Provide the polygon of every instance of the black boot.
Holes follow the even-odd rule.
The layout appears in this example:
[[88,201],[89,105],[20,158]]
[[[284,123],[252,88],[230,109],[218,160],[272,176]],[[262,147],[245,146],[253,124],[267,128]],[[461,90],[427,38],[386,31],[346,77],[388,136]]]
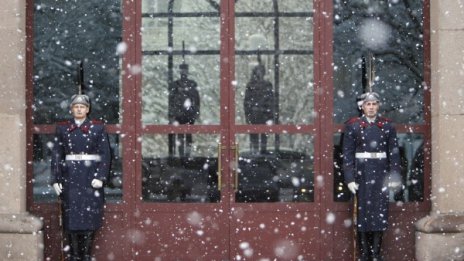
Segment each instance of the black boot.
[[93,242],[94,236],[94,232],[87,232],[82,235],[82,258],[83,261],[91,261],[91,250]]
[[377,261],[381,261],[383,260],[380,253],[381,253],[381,248],[383,232],[381,231],[375,231],[377,232],[373,232],[372,245],[372,260]]
[[70,249],[70,256],[69,260],[72,261],[81,261],[80,255],[79,240],[79,235],[76,233],[69,233],[68,236],[69,243]]
[[357,233],[358,245],[359,253],[358,257],[359,256],[358,260],[363,261],[369,261],[369,253],[370,251],[368,241],[369,237],[368,236],[368,232],[362,232],[358,231]]

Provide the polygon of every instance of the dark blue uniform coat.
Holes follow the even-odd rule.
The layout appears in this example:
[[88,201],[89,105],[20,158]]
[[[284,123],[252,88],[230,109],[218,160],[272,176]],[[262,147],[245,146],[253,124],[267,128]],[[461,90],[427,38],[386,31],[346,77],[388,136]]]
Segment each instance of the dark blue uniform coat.
[[[87,120],[78,128],[73,119],[66,122],[59,123],[56,128],[55,140],[53,149],[52,162],[52,183],[61,183],[63,187],[63,191],[61,196],[63,201],[63,223],[64,229],[69,231],[86,230],[95,230],[101,227],[102,223],[104,199],[104,192],[103,188],[95,189],[91,186],[91,181],[95,178],[105,182],[109,173],[110,161],[110,151],[108,138],[103,124]],[[101,156],[101,161],[71,161],[64,158],[69,154],[97,154]]]
[[[388,211],[389,195],[388,184],[390,175],[400,173],[400,158],[397,140],[396,130],[389,119],[378,117],[374,123],[368,123],[367,119],[363,117],[357,117],[346,121],[343,142],[343,166],[345,181],[347,184],[354,181],[359,184],[358,197],[358,214],[357,218],[358,230],[362,232],[373,231],[383,231],[387,229],[388,223]],[[364,158],[360,159],[355,157],[355,152],[386,152],[387,157],[382,159],[374,158]]]

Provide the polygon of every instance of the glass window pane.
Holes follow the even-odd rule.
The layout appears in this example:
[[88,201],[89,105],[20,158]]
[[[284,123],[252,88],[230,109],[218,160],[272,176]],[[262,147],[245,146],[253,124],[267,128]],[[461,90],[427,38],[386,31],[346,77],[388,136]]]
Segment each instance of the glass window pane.
[[290,1],[286,0],[278,0],[277,3],[278,1],[279,10],[283,11],[284,12],[312,12],[313,10],[313,1],[303,0],[294,0]]
[[[51,203],[57,201],[57,197],[50,183],[51,181],[51,153],[53,148],[54,134],[34,134],[33,139],[33,177],[32,181],[33,185],[33,199],[35,203]],[[110,134],[109,137],[112,156],[111,167],[111,172],[109,175],[109,181],[105,187],[105,194],[107,202],[117,203],[122,200],[122,167],[121,149],[118,135]]]
[[[173,17],[173,32],[172,36],[173,40],[173,50],[182,50],[182,44],[184,41],[185,49],[186,51],[194,53],[200,50],[219,50],[220,46],[219,37],[220,30],[219,25],[219,17],[190,17],[186,18],[180,17]],[[148,17],[146,18],[142,18],[142,49],[145,51],[166,51],[170,48],[168,45],[168,17]],[[199,12],[197,15],[202,16]],[[195,33],[191,33],[193,29]]]
[[[209,12],[217,12],[219,8],[219,1],[190,0],[174,0],[172,5],[173,12],[179,13],[196,12],[202,11]],[[142,0],[142,13],[164,13],[168,12],[169,6],[170,1],[166,0]]]
[[346,1],[334,0],[334,116],[335,122],[340,123],[357,114],[356,97],[363,92],[363,88],[368,89],[365,83],[363,87],[362,62],[362,56],[367,57],[368,52],[372,52],[375,57],[375,79],[373,90],[382,95],[381,113],[385,116],[391,118],[400,123],[424,123],[424,64],[423,11],[423,0],[407,1],[378,1],[374,3],[363,1]]
[[312,135],[292,134],[274,134],[258,133],[256,134],[242,134],[236,135],[236,141],[239,146],[239,155],[237,175],[238,189],[236,193],[236,202],[313,202],[314,198],[314,178],[313,173],[314,145]]
[[[257,81],[253,80],[253,73],[258,64],[255,56],[240,56],[236,57],[236,77],[237,81],[236,90],[236,122],[240,124],[260,124],[278,122],[284,124],[308,124],[313,122],[314,118],[314,90],[312,74],[312,56],[285,55],[280,58],[281,68],[285,68],[285,70],[280,69],[279,75],[280,86],[278,90],[273,83],[275,80],[275,73],[273,69],[266,69],[263,81]],[[273,60],[272,56],[262,55],[262,64],[266,68],[269,66],[273,67]],[[306,74],[299,74],[298,72],[303,70],[309,72]]]
[[315,115],[314,110],[314,100],[313,55],[284,55],[280,57],[280,70],[279,105],[279,122],[283,124],[308,124],[313,123]]
[[[300,11],[296,8],[291,12],[292,4],[285,4],[287,14],[281,12],[278,5],[273,5],[274,1],[238,1],[236,5],[235,36],[236,57],[235,71],[236,97],[236,124],[308,124],[313,122],[314,99],[313,78],[313,26],[312,11]],[[305,1],[303,5],[312,6],[312,1]]]
[[[236,50],[270,50],[274,48],[275,39],[274,36],[274,18],[270,17],[261,17],[256,15],[251,17],[236,17],[235,26],[235,44]],[[250,11],[262,11],[260,10],[247,10]]]
[[308,16],[298,17],[283,17],[279,19],[280,47],[285,50],[285,49],[292,50],[304,50],[308,51],[313,49],[313,20],[312,13],[307,13]]
[[121,40],[122,25],[121,18],[121,0],[85,1],[70,1],[36,0],[34,12],[34,82],[33,118],[35,124],[52,124],[67,117],[70,97],[78,92],[78,69],[77,61],[83,60],[85,92],[91,97],[92,107],[91,117],[101,119],[109,123],[118,123],[120,119],[120,58],[117,53],[117,47]]
[[[173,68],[174,82],[169,89],[167,74],[168,72],[166,56],[144,56],[143,61],[142,118],[143,124],[169,124],[184,123],[178,119],[183,116],[184,111],[178,109],[169,112],[169,97],[172,97],[171,104],[171,108],[185,108],[186,113],[189,109],[184,100],[180,101],[174,97],[183,97],[180,92],[174,89],[183,86],[174,84],[181,78],[180,73],[179,66],[182,62],[181,57],[175,57],[174,62],[175,67]],[[219,124],[219,112],[220,108],[219,104],[220,100],[219,75],[220,75],[218,61],[216,56],[207,55],[203,56],[189,56],[193,58],[188,60],[189,68],[188,79],[196,83],[200,103],[198,116],[194,122],[197,124]],[[171,121],[170,114],[175,116]],[[177,103],[177,107],[172,105]]]
[[[220,67],[219,60],[220,38],[220,24],[219,13],[214,4],[203,1],[175,1],[172,12],[168,12],[169,9],[167,5],[151,1],[144,1],[143,9],[154,13],[144,13],[142,20],[142,56],[143,79],[142,86],[142,120],[144,124],[219,124]],[[168,19],[172,19],[171,24]]]
[[[397,188],[390,190],[390,202],[400,201],[405,202],[423,201],[424,197],[424,137],[420,134],[414,134],[398,133],[398,142],[400,151],[402,167],[401,180],[402,185]],[[343,171],[342,166],[343,162],[342,149],[342,142],[343,138],[341,133],[334,133],[334,200],[338,202],[348,201],[351,197],[351,193],[350,192],[344,183]]]
[[142,155],[143,159],[142,166],[143,172],[142,195],[144,201],[157,202],[200,202],[204,203],[213,202],[218,202],[220,199],[220,193],[218,189],[218,154],[219,135],[203,134],[175,134],[175,156],[170,151],[170,139],[173,135],[144,135],[142,139]]
[[239,0],[241,1],[236,1],[235,6],[236,13],[237,12],[248,12],[252,11],[267,12],[272,12],[273,10],[273,0]]

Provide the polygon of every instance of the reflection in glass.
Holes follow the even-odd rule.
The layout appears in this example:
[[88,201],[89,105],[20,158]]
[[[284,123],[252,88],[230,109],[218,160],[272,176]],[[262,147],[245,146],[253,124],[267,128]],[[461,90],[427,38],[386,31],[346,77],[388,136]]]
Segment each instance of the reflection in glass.
[[357,114],[356,107],[356,97],[363,93],[362,72],[362,58],[367,57],[368,51],[372,52],[375,58],[374,64],[376,77],[373,89],[381,94],[382,100],[381,113],[386,117],[392,118],[399,123],[424,123],[424,70],[423,5],[424,1],[420,0],[408,1],[378,1],[374,4],[370,2],[334,0],[334,116],[335,122],[340,123]]
[[220,29],[219,6],[207,1],[173,1],[171,6],[165,1],[152,1],[144,0],[142,6],[142,71],[143,75],[142,90],[142,120],[144,124],[218,124],[219,120],[220,66],[219,67]]
[[51,124],[64,119],[68,116],[69,100],[72,95],[77,93],[77,62],[82,60],[84,64],[84,82],[88,88],[84,91],[91,97],[93,118],[100,119],[112,124],[120,123],[120,59],[116,51],[122,37],[121,0],[77,1],[35,0],[34,5],[34,60],[33,82],[34,86],[33,117],[35,124]]
[[[272,120],[267,120],[264,124],[310,124],[313,120],[314,101],[313,78],[313,24],[312,1],[299,1],[291,4],[281,1],[261,0],[263,1],[237,1],[235,11],[235,62],[235,90],[236,122],[240,124],[254,124],[249,120],[250,114],[246,104],[253,103],[256,107],[275,115]],[[261,80],[261,84],[256,84],[255,72],[258,67],[264,68],[264,73]],[[256,90],[257,94],[250,99],[248,94],[252,81],[256,89],[263,90],[263,94]],[[267,86],[272,86],[273,94],[265,94]],[[281,6],[286,10],[280,10]],[[260,100],[268,101],[267,103]]]
[[[169,124],[169,85],[166,75],[168,71],[166,57],[160,56],[145,56],[143,59],[143,80],[142,101],[143,105],[142,110],[142,120],[144,124]],[[217,57],[213,56],[196,56],[192,59],[186,58],[189,65],[189,78],[196,81],[200,99],[199,116],[195,124],[219,124],[219,96],[220,92],[219,85],[219,70]],[[174,61],[175,67],[173,71],[175,80],[180,78],[180,71],[179,67],[183,60],[175,58]],[[186,110],[190,107],[186,105]]]
[[[236,202],[312,202],[314,198],[313,162],[314,150],[313,137],[309,135],[293,134],[283,134],[279,135],[281,148],[277,149],[271,145],[266,152],[257,152],[252,150],[249,134],[241,134],[236,136],[236,141],[239,146],[238,168],[235,174],[238,184],[236,195]],[[263,133],[258,135],[267,135],[269,144],[275,143],[275,135],[271,135]]]
[[218,202],[220,199],[220,193],[218,189],[218,161],[217,163],[218,152],[219,136],[208,134],[192,134],[193,141],[192,148],[189,157],[170,156],[168,145],[169,143],[167,135],[144,135],[142,139],[142,171],[143,175],[142,192],[143,201],[158,202]]
[[38,203],[49,202],[57,202],[57,197],[55,192],[50,184],[51,180],[51,152],[53,145],[54,135],[40,134],[35,134],[33,137],[33,177],[32,181],[33,185],[33,196],[34,202]]
[[[423,201],[424,197],[424,150],[423,146],[424,138],[422,134],[398,133],[398,141],[401,157],[402,170],[401,177],[402,186],[399,189],[390,191],[390,202],[400,201],[405,202]],[[334,201],[341,202],[345,202],[351,199],[351,193],[344,183],[343,171],[342,166],[343,161],[342,150],[342,133],[334,133]]]
[[241,1],[236,1],[235,6],[236,12],[248,12],[251,10],[265,12],[273,12],[274,8],[273,8],[275,3],[278,7],[281,12],[311,12],[313,9],[313,1],[303,0],[294,0],[290,1],[286,0],[239,0]]
[[105,197],[107,202],[115,203],[119,203],[122,201],[123,191],[123,177],[122,164],[123,160],[122,155],[122,144],[120,143],[120,139],[119,135],[115,134],[109,134],[108,137],[109,137],[111,153],[112,156],[110,173],[108,179],[107,185],[105,187]]
[[[33,180],[33,199],[35,203],[51,203],[57,201],[57,196],[50,183],[51,181],[51,172],[50,165],[54,136],[53,134],[34,134],[33,139]],[[109,134],[110,145],[112,154],[111,167],[108,181],[105,185],[105,197],[108,202],[116,203],[122,201],[122,165],[121,150],[119,142],[119,135]]]

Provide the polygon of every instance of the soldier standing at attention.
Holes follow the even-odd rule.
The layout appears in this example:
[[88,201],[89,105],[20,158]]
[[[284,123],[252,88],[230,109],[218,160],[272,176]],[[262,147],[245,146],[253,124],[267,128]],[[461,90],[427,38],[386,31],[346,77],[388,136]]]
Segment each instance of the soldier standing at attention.
[[377,115],[380,107],[379,95],[374,92],[369,92],[362,95],[358,105],[360,105],[363,113],[361,117],[352,118],[346,122],[343,143],[343,166],[345,181],[350,191],[357,196],[357,240],[362,260],[382,260],[380,253],[383,232],[388,228],[388,213],[389,195],[388,184],[391,176],[400,174],[400,156],[398,147],[396,131],[390,120]]
[[[272,83],[264,79],[265,73],[265,67],[260,62],[252,71],[252,75],[250,81],[247,83],[244,100],[244,107],[245,117],[247,124],[267,124],[269,125],[274,123],[275,105],[276,102],[274,93]],[[251,133],[250,138],[251,152],[254,154],[263,154],[267,153],[267,134],[263,133],[259,134]],[[260,58],[258,58],[259,62]]]
[[[195,81],[188,78],[188,64],[183,63],[179,66],[181,78],[172,83],[170,87],[168,106],[168,116],[170,124],[184,124],[193,125],[200,115],[200,98],[197,84]],[[190,155],[193,141],[192,134],[189,133],[185,134],[181,133],[177,135],[179,144],[178,148],[179,156],[184,157],[189,157]],[[175,143],[175,136],[170,133],[169,140],[169,148],[171,157],[174,153],[176,144]]]
[[70,248],[70,260],[91,260],[91,249],[95,233],[102,225],[104,198],[103,184],[106,182],[110,166],[110,151],[108,137],[103,124],[95,121],[90,121],[87,117],[90,107],[89,96],[81,94],[77,94],[71,97],[71,112],[73,119],[57,124],[51,163],[53,189],[62,200],[62,208],[63,228],[68,237]]

